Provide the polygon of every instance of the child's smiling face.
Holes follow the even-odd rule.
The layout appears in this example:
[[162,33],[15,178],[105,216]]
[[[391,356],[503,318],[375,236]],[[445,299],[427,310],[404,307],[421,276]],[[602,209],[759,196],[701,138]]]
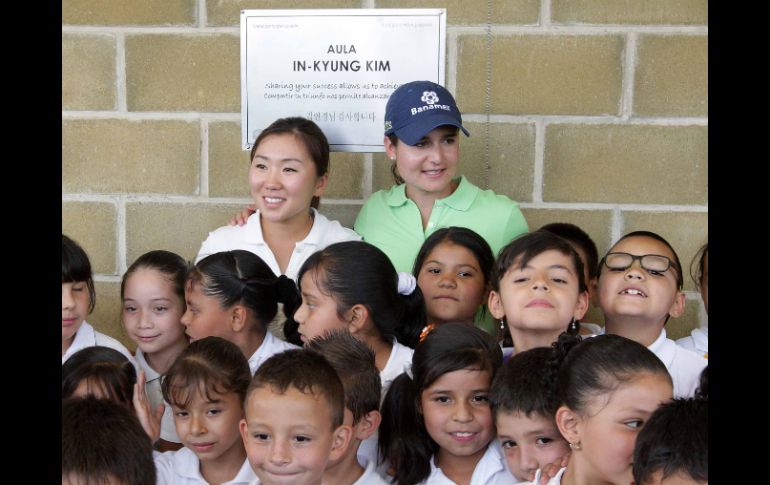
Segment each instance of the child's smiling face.
[[[662,326],[669,315],[677,318],[684,310],[684,300],[678,287],[676,267],[672,264],[665,272],[652,271],[642,268],[640,260],[634,260],[629,268],[623,269],[610,269],[605,262],[601,264],[598,286],[599,304],[606,318],[610,322],[628,318]],[[620,240],[608,253],[627,253],[635,256],[650,255],[664,256],[673,262],[676,258],[672,251],[662,242],[647,236],[633,236]]]

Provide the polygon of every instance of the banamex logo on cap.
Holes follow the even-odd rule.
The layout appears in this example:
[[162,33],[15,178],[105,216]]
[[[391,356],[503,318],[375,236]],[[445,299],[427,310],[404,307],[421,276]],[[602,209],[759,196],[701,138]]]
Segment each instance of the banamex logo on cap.
[[421,98],[421,101],[429,105],[433,105],[439,101],[439,99],[437,95],[434,91],[424,91]]

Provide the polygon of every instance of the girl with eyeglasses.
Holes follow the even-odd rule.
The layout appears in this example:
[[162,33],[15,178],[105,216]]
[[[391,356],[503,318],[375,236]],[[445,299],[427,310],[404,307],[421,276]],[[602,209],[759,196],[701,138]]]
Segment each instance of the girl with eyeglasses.
[[674,341],[668,338],[664,327],[669,318],[682,316],[685,308],[685,297],[682,291],[683,281],[682,268],[678,257],[672,246],[661,235],[646,231],[635,231],[621,237],[601,260],[598,284],[599,305],[605,317],[605,333],[620,335],[640,343],[655,353],[666,366],[673,379],[675,397],[692,397],[699,381],[700,373],[708,362],[699,355],[676,345]]

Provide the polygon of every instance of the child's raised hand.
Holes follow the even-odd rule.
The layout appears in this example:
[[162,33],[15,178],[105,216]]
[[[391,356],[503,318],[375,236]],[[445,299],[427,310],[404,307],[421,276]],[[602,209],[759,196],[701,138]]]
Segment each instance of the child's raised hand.
[[149,399],[145,389],[146,377],[144,371],[140,370],[137,378],[137,382],[134,386],[133,401],[135,412],[143,428],[150,438],[153,444],[159,440],[160,436],[161,421],[165,407],[161,402],[153,413],[151,410]]
[[248,204],[243,210],[243,211],[233,216],[229,222],[229,225],[236,225],[241,226],[245,225],[247,220],[250,216],[256,212],[256,204]]
[[[567,452],[560,460],[546,465],[541,468],[540,485],[547,485],[548,481],[552,478],[558,473],[560,469],[567,466],[571,452]],[[532,479],[534,479],[534,475],[533,473]]]

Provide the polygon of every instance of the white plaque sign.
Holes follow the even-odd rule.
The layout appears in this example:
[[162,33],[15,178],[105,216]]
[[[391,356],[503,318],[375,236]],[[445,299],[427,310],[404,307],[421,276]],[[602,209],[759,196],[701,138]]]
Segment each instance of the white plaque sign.
[[279,117],[300,116],[311,119],[319,125],[328,138],[332,151],[383,152],[384,112],[388,97],[399,85],[416,80],[430,80],[443,85],[445,63],[446,9],[294,9],[290,10],[241,10],[241,71],[242,147],[247,150],[261,131]]

